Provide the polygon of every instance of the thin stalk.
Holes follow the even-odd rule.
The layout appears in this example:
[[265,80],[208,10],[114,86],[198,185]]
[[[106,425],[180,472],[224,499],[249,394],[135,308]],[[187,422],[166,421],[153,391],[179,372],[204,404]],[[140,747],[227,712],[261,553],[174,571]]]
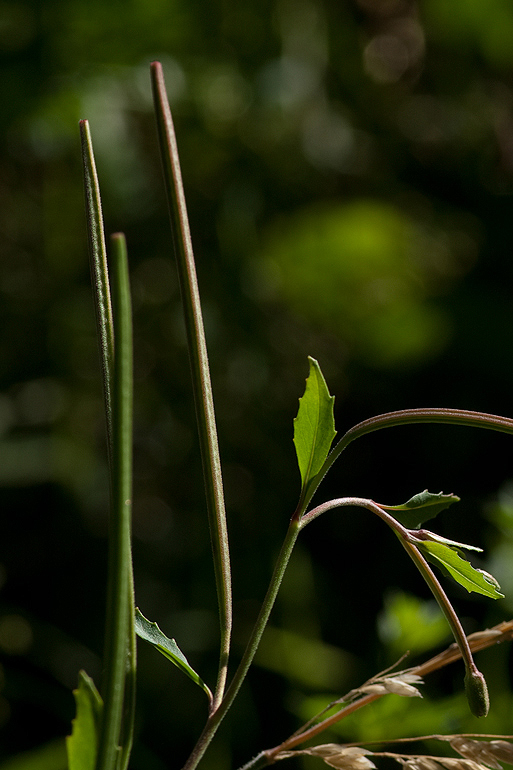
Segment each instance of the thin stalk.
[[218,708],[223,696],[226,682],[232,624],[231,572],[221,467],[209,366],[195,265],[176,140],[161,64],[155,61],[151,66],[151,73],[158,134],[180,286],[191,367],[193,387],[206,492],[208,514],[219,608],[221,637],[219,669],[212,710]]
[[426,560],[417,547],[407,538],[400,536],[399,538],[406,551],[415,564],[431,591],[439,606],[446,618],[450,626],[465,666],[467,671],[478,671],[474,662],[468,641],[457,615],[440,583]]
[[98,334],[107,427],[109,462],[112,454],[112,422],[111,389],[114,354],[114,332],[105,240],[100,192],[89,125],[87,119],[79,122],[82,149],[85,193],[85,202],[91,273]]
[[242,658],[235,674],[218,709],[211,714],[204,729],[183,770],[194,770],[201,759],[215,734],[222,720],[230,708],[237,695],[254,658],[266,626],[294,546],[300,530],[297,521],[293,519],[290,524],[278,557],[268,590],[262,604],[260,612]]
[[426,582],[447,620],[460,650],[465,666],[466,673],[465,680],[465,687],[472,712],[479,716],[487,715],[488,709],[488,693],[486,683],[483,676],[478,670],[473,659],[466,637],[458,617],[442,587],[425,558],[412,540],[412,533],[378,505],[371,500],[351,497],[332,500],[320,505],[302,517],[301,522],[302,527],[326,511],[336,507],[353,506],[364,507],[377,515],[387,523],[394,531]]
[[422,408],[402,410],[386,413],[367,419],[359,423],[346,432],[331,451],[318,474],[309,486],[308,493],[303,503],[303,510],[307,507],[320,483],[333,464],[352,441],[364,435],[382,429],[402,425],[425,423],[451,424],[472,427],[479,427],[505,433],[513,434],[513,419],[486,413],[463,410],[440,408]]
[[[385,696],[386,692],[366,695],[342,708],[334,714],[311,727],[299,730],[280,744],[272,748],[261,752],[239,769],[241,770],[257,770],[275,763],[279,754],[288,751],[301,744],[316,737],[327,729],[356,711]],[[513,621],[507,621],[499,624],[491,629],[474,633],[467,638],[471,651],[474,652],[485,649],[493,645],[513,639]],[[422,678],[429,674],[454,662],[461,658],[461,652],[456,644],[451,644],[447,649],[417,666],[407,669],[408,673],[414,674]],[[346,745],[368,745],[365,743],[352,743]],[[379,743],[388,742],[384,740]]]
[[[112,452],[111,475],[111,510],[110,521],[107,618],[105,653],[105,680],[103,693],[104,703],[96,770],[114,770],[118,765],[125,698],[127,665],[132,673],[135,666],[134,622],[131,551],[132,443],[132,414],[133,394],[131,305],[125,239],[120,233],[113,236],[113,269],[112,282],[114,298],[114,333],[116,345],[112,383]],[[125,747],[121,748],[122,761],[126,767],[131,743],[130,716],[128,722],[128,734],[124,736]],[[127,710],[133,715],[133,690]],[[133,677],[129,676],[129,688],[133,688]]]
[[301,529],[311,521],[327,511],[339,507],[354,506],[366,508],[380,517],[394,530],[406,551],[420,572],[429,587],[446,618],[450,626],[461,653],[467,671],[477,671],[466,637],[458,617],[442,587],[428,563],[419,550],[412,542],[409,530],[402,525],[392,516],[371,500],[353,497],[346,497],[332,500],[318,506],[303,516],[301,520]]

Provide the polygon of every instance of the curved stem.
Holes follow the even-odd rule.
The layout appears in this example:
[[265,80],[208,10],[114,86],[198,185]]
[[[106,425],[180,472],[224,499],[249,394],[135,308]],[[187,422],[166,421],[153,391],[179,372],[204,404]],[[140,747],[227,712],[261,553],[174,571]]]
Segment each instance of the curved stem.
[[377,515],[384,521],[402,537],[409,538],[409,531],[394,518],[373,501],[369,499],[354,497],[345,497],[328,501],[318,506],[302,516],[300,523],[301,530],[309,523],[323,513],[338,507],[346,507],[350,506],[366,508]]
[[439,606],[446,618],[450,626],[467,671],[477,672],[477,668],[473,659],[468,641],[457,615],[440,583],[426,560],[417,547],[406,538],[400,538],[402,544],[406,551],[417,567],[430,589]]
[[452,424],[486,429],[513,434],[513,419],[486,413],[464,410],[440,408],[418,408],[389,412],[364,420],[353,427],[344,434],[329,454],[321,469],[309,487],[307,498],[304,502],[304,508],[308,505],[323,478],[342,452],[354,440],[369,433],[386,428],[403,425],[422,423]]
[[477,670],[464,632],[458,617],[442,587],[428,563],[412,541],[410,531],[402,525],[393,517],[371,500],[354,497],[348,497],[332,500],[320,505],[302,517],[301,528],[328,510],[338,507],[353,506],[364,507],[377,515],[394,530],[406,551],[419,570],[444,614],[450,626],[461,653],[467,671],[476,672]]
[[[358,700],[345,706],[329,717],[311,727],[299,730],[279,745],[261,752],[243,766],[239,770],[257,770],[275,763],[280,753],[291,749],[311,739],[359,709],[385,696],[385,693],[364,696]],[[499,643],[513,640],[513,621],[505,621],[492,628],[469,635],[468,642],[471,650],[475,652]],[[407,669],[408,673],[415,674],[421,678],[460,659],[461,653],[456,644],[452,644],[441,653],[414,667]],[[365,743],[350,743],[349,745],[368,745]],[[387,743],[384,739],[378,743]]]

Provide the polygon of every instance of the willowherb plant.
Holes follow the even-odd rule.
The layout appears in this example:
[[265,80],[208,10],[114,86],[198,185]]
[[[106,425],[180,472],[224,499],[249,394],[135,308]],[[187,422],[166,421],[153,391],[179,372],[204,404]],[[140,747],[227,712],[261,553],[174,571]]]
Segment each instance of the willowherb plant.
[[103,377],[111,487],[110,540],[104,683],[100,695],[91,679],[81,671],[76,697],[77,715],[68,744],[69,770],[126,770],[132,745],[135,702],[135,634],[152,645],[206,692],[209,716],[183,770],[195,769],[235,699],[252,662],[265,629],[295,543],[301,531],[323,513],[337,507],[361,507],[375,514],[391,529],[424,578],[451,627],[456,644],[417,667],[393,672],[393,667],[332,702],[278,746],[264,750],[244,766],[244,770],[260,768],[291,757],[306,755],[317,757],[332,767],[354,770],[371,770],[380,756],[392,759],[412,770],[497,770],[502,762],[513,764],[513,745],[502,736],[420,736],[446,742],[461,756],[453,758],[374,751],[357,744],[323,744],[307,748],[298,748],[350,714],[391,693],[406,697],[419,697],[423,677],[461,657],[465,668],[464,685],[471,712],[485,717],[489,709],[487,685],[473,658],[473,651],[513,638],[513,621],[466,637],[457,615],[431,566],[440,567],[466,589],[496,599],[503,596],[493,576],[472,566],[462,553],[481,549],[442,537],[422,526],[460,498],[451,494],[420,492],[402,505],[389,505],[358,497],[340,497],[310,508],[310,503],[324,476],[351,441],[377,430],[400,425],[426,422],[465,425],[513,433],[513,419],[471,411],[435,408],[411,409],[378,415],[355,425],[333,445],[336,434],[333,409],[334,403],[316,359],[309,357],[309,373],[294,424],[294,441],[301,479],[300,499],[292,515],[260,612],[234,675],[228,682],[232,618],[230,562],[221,469],[208,362],[194,260],[173,124],[160,63],[153,63],[151,71],[159,141],[185,319],[205,483],[220,620],[220,648],[217,680],[212,690],[190,665],[180,647],[134,606],[130,535],[132,440],[132,355],[130,294],[125,243],[122,234],[112,236],[112,263],[109,274],[100,198],[88,121],[81,121],[89,241]]

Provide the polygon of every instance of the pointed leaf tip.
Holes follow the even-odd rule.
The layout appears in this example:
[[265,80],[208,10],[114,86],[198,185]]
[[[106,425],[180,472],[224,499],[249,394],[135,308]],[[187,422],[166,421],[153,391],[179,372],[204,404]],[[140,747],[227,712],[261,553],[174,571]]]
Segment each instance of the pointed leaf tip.
[[493,599],[504,598],[504,594],[499,591],[500,586],[492,576],[482,570],[474,568],[470,562],[460,556],[456,549],[444,543],[425,540],[419,540],[416,544],[427,559],[440,568],[443,572],[448,574],[469,592],[476,592]]
[[167,637],[161,630],[156,622],[150,622],[136,607],[135,616],[135,630],[137,635],[142,639],[148,642],[204,690],[208,697],[210,702],[212,702],[212,694],[209,688],[190,665],[187,659],[178,646],[175,640]]
[[331,396],[318,363],[314,358],[308,357],[310,367],[304,394],[299,401],[299,410],[294,422],[294,440],[303,489],[308,483],[320,470],[327,456],[336,433],[334,422],[334,396]]
[[453,494],[435,493],[430,493],[427,489],[422,492],[415,495],[402,505],[394,506],[379,505],[387,511],[392,511],[395,518],[404,526],[410,529],[418,528],[426,521],[436,516],[455,502],[459,502],[460,498]]
[[72,734],[66,738],[66,746],[69,770],[94,770],[96,763],[101,715],[103,708],[103,702],[92,680],[84,671],[80,671],[78,687],[73,693],[76,705],[76,716],[72,721]]

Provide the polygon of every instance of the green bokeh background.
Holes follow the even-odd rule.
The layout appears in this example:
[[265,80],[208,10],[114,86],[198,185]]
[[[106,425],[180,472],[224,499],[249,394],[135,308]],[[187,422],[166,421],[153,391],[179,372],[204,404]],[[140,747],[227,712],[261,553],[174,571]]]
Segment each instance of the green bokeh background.
[[[60,740],[68,731],[74,708],[71,692],[81,667],[100,682],[106,551],[107,474],[99,369],[88,270],[77,120],[91,121],[108,230],[127,234],[134,299],[136,393],[135,435],[134,550],[137,602],[181,647],[207,682],[216,677],[216,604],[187,360],[151,103],[149,62],[162,60],[174,114],[204,309],[223,461],[233,561],[235,616],[234,656],[241,653],[298,494],[299,478],[292,442],[292,422],[308,371],[307,354],[318,359],[335,398],[338,432],[375,413],[408,407],[449,406],[512,415],[513,365],[513,7],[509,0],[145,0],[13,0],[0,3],[0,768],[30,770],[31,752],[44,745],[37,768],[64,768]],[[423,585],[390,533],[367,513],[344,510],[324,515],[303,533],[253,671],[205,762],[205,769],[236,767],[259,750],[277,744],[330,698],[356,686],[409,649],[417,657],[448,642],[447,632]],[[508,598],[494,603],[447,586],[468,632],[509,618],[513,609],[513,445],[511,437],[461,428],[418,426],[381,432],[349,447],[317,498],[350,494],[397,505],[427,487],[457,493],[463,501],[439,518],[437,532],[486,548],[479,565],[496,574]],[[462,666],[455,665],[429,680],[424,701],[389,697],[342,726],[337,736],[354,740],[457,730],[511,733],[510,654],[506,646],[480,654],[479,663],[489,678],[493,710],[485,722],[471,718],[462,700]],[[204,695],[152,650],[141,647],[136,749],[131,767],[152,770],[181,766],[205,718]]]

